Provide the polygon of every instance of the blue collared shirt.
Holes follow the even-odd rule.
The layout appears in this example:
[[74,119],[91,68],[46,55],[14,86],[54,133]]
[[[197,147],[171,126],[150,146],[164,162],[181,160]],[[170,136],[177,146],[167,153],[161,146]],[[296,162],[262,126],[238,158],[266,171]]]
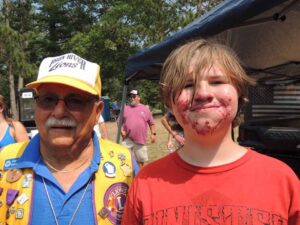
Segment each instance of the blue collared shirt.
[[85,189],[87,186],[87,190],[78,210],[71,225],[93,225],[97,224],[93,210],[92,185],[87,183],[98,169],[100,162],[100,146],[95,132],[93,136],[94,152],[92,161],[90,165],[77,179],[66,194],[63,189],[53,176],[42,160],[40,152],[40,136],[37,134],[30,142],[24,151],[23,155],[18,161],[16,168],[32,168],[35,173],[34,185],[32,218],[31,225],[54,225],[56,224],[54,217],[45,189],[42,179],[43,176],[44,178],[55,213],[59,225],[68,225],[79,203]]

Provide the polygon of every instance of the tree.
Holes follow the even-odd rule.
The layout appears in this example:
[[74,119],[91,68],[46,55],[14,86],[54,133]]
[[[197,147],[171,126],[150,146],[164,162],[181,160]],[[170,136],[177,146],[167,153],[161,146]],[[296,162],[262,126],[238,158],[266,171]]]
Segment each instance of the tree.
[[[98,48],[99,52],[95,54],[103,65],[102,69],[103,73],[102,77],[104,81],[104,92],[108,92],[110,96],[116,99],[121,99],[122,90],[122,86],[115,89],[117,93],[111,91],[113,77],[117,77],[118,80],[123,80],[125,67],[128,57],[138,51],[139,49],[147,47],[161,41],[186,25],[207,11],[212,6],[221,1],[185,1],[137,0],[117,1],[111,7],[100,19],[98,26],[94,27],[91,36],[89,53]],[[156,104],[159,99],[158,84],[150,81],[137,81],[132,85],[139,87],[144,95],[143,98],[145,102],[153,107],[162,107]]]
[[[103,0],[99,1],[81,0],[6,0],[3,4],[5,9],[0,22],[0,74],[8,74],[9,68],[11,68],[14,79],[17,74],[25,78],[26,82],[32,81],[32,75],[37,73],[35,65],[39,65],[43,58],[69,52],[73,52],[91,61],[99,63],[101,67],[102,89],[103,95],[108,95],[113,100],[121,100],[125,68],[128,57],[141,49],[161,41],[186,25],[207,11],[212,6],[220,2],[217,0],[190,0],[186,1],[178,0]],[[158,85],[144,80],[140,85],[141,90],[145,95],[144,100],[153,107],[158,107],[153,100],[154,95],[158,96]],[[16,82],[10,81],[11,85]],[[8,25],[4,22],[8,20]]]
[[[0,29],[0,61],[2,70],[2,74],[6,74],[8,78],[9,88],[9,96],[12,116],[17,119],[18,115],[17,107],[16,90],[15,85],[16,87],[15,77],[17,77],[18,82],[22,87],[22,78],[32,75],[34,70],[34,66],[29,62],[30,58],[28,57],[29,53],[27,47],[31,32],[26,32],[29,30],[30,24],[26,27],[28,19],[26,19],[28,14],[23,15],[25,12],[29,12],[31,8],[31,2],[26,2],[22,3],[18,1],[12,1],[4,0],[3,5],[3,13],[1,18]],[[18,31],[15,29],[16,27]]]
[[[79,32],[75,35],[64,45],[65,49],[71,49],[75,52],[97,62],[101,65],[101,74],[103,85],[103,94],[108,95],[114,100],[121,100],[125,66],[128,57],[136,52],[140,49],[161,41],[199,16],[208,8],[209,3],[214,2],[214,4],[219,1],[172,1],[150,0],[124,0],[122,1],[109,1],[110,4],[101,5],[103,9],[96,24],[92,26],[89,32]],[[142,82],[141,88],[152,88],[145,91],[145,100],[150,101],[152,106],[155,105],[151,99],[150,93],[154,89],[158,97],[158,85],[151,83],[144,85],[148,82]]]

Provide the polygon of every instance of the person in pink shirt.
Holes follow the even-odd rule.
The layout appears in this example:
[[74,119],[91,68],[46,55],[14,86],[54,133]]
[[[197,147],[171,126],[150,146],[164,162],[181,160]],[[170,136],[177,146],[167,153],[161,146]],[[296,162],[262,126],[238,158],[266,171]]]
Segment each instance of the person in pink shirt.
[[155,136],[156,136],[154,120],[148,106],[141,104],[141,98],[137,90],[131,90],[129,97],[130,104],[125,106],[124,111],[123,120],[123,124],[122,128],[121,133],[123,140],[122,145],[132,150],[140,167],[142,167],[147,160],[148,162],[148,156],[146,142],[147,144],[147,127],[149,127],[151,132],[150,138],[151,142],[155,142]]

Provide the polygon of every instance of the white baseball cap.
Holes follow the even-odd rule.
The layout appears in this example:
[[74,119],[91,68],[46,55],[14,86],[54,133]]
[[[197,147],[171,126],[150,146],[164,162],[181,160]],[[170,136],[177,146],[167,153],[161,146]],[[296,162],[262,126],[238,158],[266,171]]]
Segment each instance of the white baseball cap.
[[132,90],[131,89],[130,94],[134,95],[138,95],[138,91],[136,90]]
[[93,95],[101,96],[101,90],[100,67],[98,64],[90,62],[84,59],[73,53],[68,53],[63,55],[52,57],[45,58],[41,63],[39,69],[37,80],[26,85],[26,87],[32,88],[36,88],[40,85],[46,83],[51,83],[62,84],[76,88],[89,93]]

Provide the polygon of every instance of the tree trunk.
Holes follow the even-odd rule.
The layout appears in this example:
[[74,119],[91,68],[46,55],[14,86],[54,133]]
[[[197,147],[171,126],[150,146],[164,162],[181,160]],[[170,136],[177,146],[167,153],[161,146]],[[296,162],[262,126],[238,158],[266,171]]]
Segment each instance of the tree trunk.
[[[11,60],[10,53],[7,53],[7,57],[6,62],[8,79],[9,83],[10,97],[11,113],[13,118],[16,119],[18,119],[17,107],[15,93],[14,77],[13,70],[13,64]],[[9,9],[8,0],[4,0],[4,17],[6,26],[8,27],[10,26],[9,19]]]
[[18,91],[24,87],[24,80],[22,76],[18,76]]
[[9,83],[10,97],[11,113],[13,118],[18,120],[17,106],[16,101],[15,89],[14,80],[13,69],[12,62],[9,60],[7,60],[6,64],[8,69],[8,71],[7,69]]

